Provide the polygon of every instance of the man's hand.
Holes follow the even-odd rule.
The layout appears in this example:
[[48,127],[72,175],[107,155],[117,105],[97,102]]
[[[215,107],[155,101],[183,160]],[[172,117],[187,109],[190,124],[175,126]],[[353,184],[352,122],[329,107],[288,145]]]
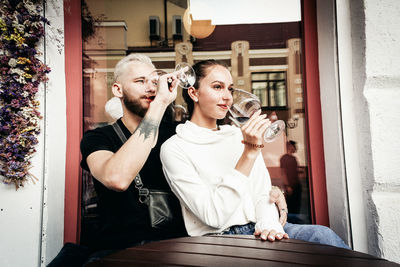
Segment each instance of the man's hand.
[[282,226],[284,226],[285,225],[287,221],[287,217],[288,213],[287,204],[284,196],[282,191],[281,191],[279,187],[273,186],[272,187],[270,193],[270,202],[275,204],[279,210],[280,218],[279,220]]
[[256,230],[254,233],[255,236],[260,236],[261,240],[267,240],[272,242],[276,240],[289,239],[289,237],[287,233],[283,233],[279,232],[278,233],[274,230],[269,231],[265,230],[261,231],[260,230]]
[[160,102],[167,106],[168,105],[174,101],[177,95],[177,89],[179,82],[179,81],[176,77],[175,73],[170,73],[172,74],[167,74],[160,76],[158,82],[158,86],[156,96],[153,102],[158,103],[156,102]]
[[176,98],[177,94],[177,88],[180,82],[178,78],[178,75],[182,72],[188,71],[188,67],[183,68],[183,69],[166,74],[160,76],[159,78],[157,92],[156,96],[156,100],[160,100],[162,101],[167,105],[168,105],[173,102]]

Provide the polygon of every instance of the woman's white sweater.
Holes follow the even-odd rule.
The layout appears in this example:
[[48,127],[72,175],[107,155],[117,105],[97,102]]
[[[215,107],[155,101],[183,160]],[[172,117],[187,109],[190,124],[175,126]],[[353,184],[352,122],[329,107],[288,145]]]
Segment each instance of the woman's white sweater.
[[271,188],[271,183],[268,171],[262,158],[261,153],[257,158],[249,177],[234,169],[243,151],[244,147],[241,141],[243,137],[239,128],[228,125],[221,126],[219,132],[200,127],[188,120],[185,124],[179,124],[176,130],[177,134],[168,139],[161,147],[161,159],[165,175],[173,191],[180,200],[186,228],[189,235],[194,236],[199,236],[211,233],[218,233],[233,225],[242,225],[251,222],[256,222],[256,229],[263,230],[274,230],[285,233],[279,222],[279,216],[275,204],[269,203],[269,192]]

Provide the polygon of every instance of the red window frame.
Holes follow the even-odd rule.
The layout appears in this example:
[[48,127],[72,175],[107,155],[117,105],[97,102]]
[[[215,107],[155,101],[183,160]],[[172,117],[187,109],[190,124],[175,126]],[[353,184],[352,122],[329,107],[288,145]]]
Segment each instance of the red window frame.
[[81,191],[80,148],[79,146],[82,135],[83,123],[83,106],[82,65],[82,48],[81,25],[81,0],[71,0],[69,1],[64,1],[64,27],[65,49],[65,69],[66,91],[67,133],[66,162],[65,180],[64,225],[64,243],[68,242],[79,243],[80,231],[80,213]]
[[303,0],[302,5],[303,48],[303,74],[305,97],[304,101],[305,105],[306,121],[306,134],[308,141],[309,175],[310,179],[310,198],[312,218],[313,223],[329,226],[329,220],[327,198],[325,167],[323,139],[321,104],[320,97],[318,51],[317,18],[316,9],[316,0]]

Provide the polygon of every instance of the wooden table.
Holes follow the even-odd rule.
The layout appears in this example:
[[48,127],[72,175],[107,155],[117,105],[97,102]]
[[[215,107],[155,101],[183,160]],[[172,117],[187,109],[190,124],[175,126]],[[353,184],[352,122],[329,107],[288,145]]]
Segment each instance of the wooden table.
[[342,267],[349,266],[353,267],[360,266],[400,266],[400,265],[383,259],[377,258],[367,254],[334,247],[301,241],[292,239],[275,242],[262,241],[252,236],[238,235],[213,235],[215,236],[192,237],[188,237],[173,239],[150,243],[140,246],[129,248],[106,257],[100,260],[86,265],[91,267],[96,266],[111,266],[115,267],[124,266],[338,266]]

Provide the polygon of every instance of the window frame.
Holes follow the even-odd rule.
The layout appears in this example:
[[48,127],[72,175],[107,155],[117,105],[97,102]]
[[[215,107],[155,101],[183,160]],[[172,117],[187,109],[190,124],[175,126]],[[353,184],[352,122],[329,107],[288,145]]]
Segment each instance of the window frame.
[[[81,172],[79,167],[80,159],[79,145],[82,134],[83,108],[82,66],[81,8],[81,0],[76,0],[64,1],[65,59],[65,73],[67,97],[67,139],[65,195],[64,226],[64,242],[70,242],[79,243],[80,227]],[[320,92],[319,84],[318,45],[316,7],[316,0],[301,0],[302,14],[302,27],[303,33],[302,44],[304,88],[306,115],[306,136],[308,144],[308,158],[310,162],[309,172],[310,182],[310,190],[311,212],[313,223],[329,226],[325,169]]]

